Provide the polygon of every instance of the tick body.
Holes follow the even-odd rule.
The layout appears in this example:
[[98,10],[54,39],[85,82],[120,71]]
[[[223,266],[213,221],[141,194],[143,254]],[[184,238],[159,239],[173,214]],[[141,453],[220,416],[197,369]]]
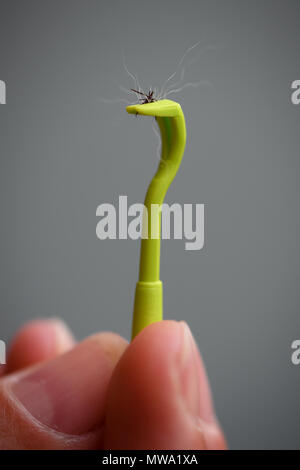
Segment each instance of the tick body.
[[150,89],[148,93],[146,93],[133,89],[130,90],[142,96],[142,98],[139,98],[140,104],[143,104],[152,103],[156,101],[157,101],[154,97],[154,91]]

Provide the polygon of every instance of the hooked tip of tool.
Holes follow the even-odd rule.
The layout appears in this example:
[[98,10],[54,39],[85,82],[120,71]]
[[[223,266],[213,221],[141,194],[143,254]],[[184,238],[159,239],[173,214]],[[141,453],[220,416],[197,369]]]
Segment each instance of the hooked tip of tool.
[[126,107],[126,111],[130,114],[134,114],[154,116],[161,117],[174,117],[180,114],[181,109],[180,104],[176,102],[171,100],[163,99],[165,100],[159,100],[151,103],[130,105]]

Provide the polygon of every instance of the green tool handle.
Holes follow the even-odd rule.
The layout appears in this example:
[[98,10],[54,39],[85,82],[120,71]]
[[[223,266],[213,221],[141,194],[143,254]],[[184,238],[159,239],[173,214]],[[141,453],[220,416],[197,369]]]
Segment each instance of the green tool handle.
[[181,162],[185,147],[186,139],[186,131],[184,115],[179,104],[170,100],[162,100],[152,103],[127,107],[127,111],[132,114],[139,114],[155,116],[160,130],[162,143],[161,158],[157,171],[150,184],[146,195],[144,204],[147,210],[148,232],[148,237],[142,239],[141,244],[140,265],[139,280],[136,287],[133,318],[132,339],[146,326],[154,322],[162,320],[163,314],[163,292],[162,283],[159,278],[160,274],[161,206],[167,191],[177,172]]
[[162,280],[155,281],[157,282],[142,281],[138,281],[136,285],[132,329],[132,339],[144,328],[150,324],[162,320],[163,316],[163,289]]

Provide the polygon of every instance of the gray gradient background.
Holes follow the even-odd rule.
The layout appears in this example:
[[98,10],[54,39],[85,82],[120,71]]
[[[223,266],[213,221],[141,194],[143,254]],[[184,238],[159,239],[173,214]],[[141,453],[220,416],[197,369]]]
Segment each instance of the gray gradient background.
[[299,394],[300,368],[291,364],[291,342],[300,337],[299,294],[299,130],[300,108],[292,105],[290,99],[290,82],[300,78],[299,29],[300,1],[209,0],[203,1],[123,1],[69,0],[27,1],[0,0],[0,78],[7,82],[7,106],[0,106],[0,136],[1,170],[0,176],[1,246],[0,292],[1,298],[1,338],[7,340],[22,323],[34,317],[61,316],[70,324],[79,339],[97,330],[108,329],[129,337],[134,289],[137,278],[139,243],[134,241],[101,241],[96,238],[96,207],[103,202],[117,203],[119,194],[127,194],[130,204],[143,201],[146,187],[157,165],[155,154],[156,141],[149,119],[127,116],[122,104],[102,104],[99,97],[114,98],[123,95],[116,84],[132,85],[122,67],[121,51],[123,46],[129,68],[138,74],[145,86],[162,84],[186,48],[200,39],[207,47],[187,73],[188,81],[209,80],[212,85],[184,91],[172,97],[180,102],[186,115],[188,136],[186,154],[179,173],[166,198],[166,202],[205,203],[205,249],[198,252],[185,252],[183,241],[163,241],[161,277],[165,287],[165,318],[185,319],[193,330],[208,369],[219,417],[232,448],[300,448],[299,424],[300,410]]

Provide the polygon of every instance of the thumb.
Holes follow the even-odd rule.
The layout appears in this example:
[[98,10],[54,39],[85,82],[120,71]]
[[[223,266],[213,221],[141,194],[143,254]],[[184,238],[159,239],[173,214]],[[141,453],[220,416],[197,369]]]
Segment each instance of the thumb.
[[56,358],[43,363],[3,377],[0,381],[0,449],[86,449],[101,448],[103,438],[104,414],[108,384],[116,363],[126,347],[127,342],[117,335],[110,333],[100,333],[92,336],[76,346],[70,351]]
[[226,445],[222,432],[215,417],[209,385],[203,363],[189,328],[184,322],[164,321],[152,324],[140,333],[127,349],[117,365],[112,377],[109,388],[104,445],[108,449],[224,449]]

